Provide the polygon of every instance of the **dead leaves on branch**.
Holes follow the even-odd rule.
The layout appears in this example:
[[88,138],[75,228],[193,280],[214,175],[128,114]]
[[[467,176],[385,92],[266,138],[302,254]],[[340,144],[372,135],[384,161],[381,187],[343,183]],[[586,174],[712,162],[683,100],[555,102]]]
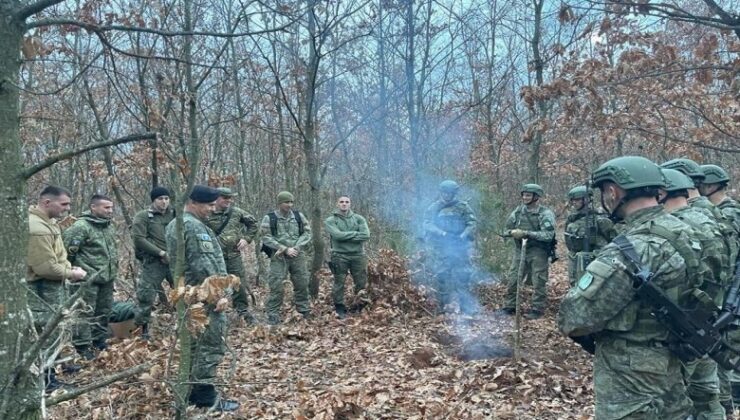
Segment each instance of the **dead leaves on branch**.
[[[232,275],[216,275],[206,278],[199,286],[181,286],[171,290],[169,293],[169,300],[174,305],[183,300],[187,307],[187,327],[190,332],[197,335],[203,332],[209,321],[206,305],[215,306],[220,299],[229,297],[234,291],[238,290],[240,283],[239,277]],[[185,282],[178,282],[179,285]]]

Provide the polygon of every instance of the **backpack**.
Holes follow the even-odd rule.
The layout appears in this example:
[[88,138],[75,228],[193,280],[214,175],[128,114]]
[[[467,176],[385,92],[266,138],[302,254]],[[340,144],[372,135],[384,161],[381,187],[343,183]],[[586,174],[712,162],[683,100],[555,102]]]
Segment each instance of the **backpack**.
[[[270,221],[270,231],[272,236],[277,236],[277,222],[278,218],[276,213],[274,212],[267,213]],[[303,220],[298,210],[292,210],[294,216],[297,222],[300,237],[304,232]],[[275,254],[276,250],[267,246],[263,243],[261,247],[261,251],[263,252],[270,258]]]

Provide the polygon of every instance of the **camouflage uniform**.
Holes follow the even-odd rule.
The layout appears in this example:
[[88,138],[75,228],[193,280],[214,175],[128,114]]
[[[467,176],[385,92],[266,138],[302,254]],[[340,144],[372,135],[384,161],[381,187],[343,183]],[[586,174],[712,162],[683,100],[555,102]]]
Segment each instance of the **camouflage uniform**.
[[[713,300],[717,308],[721,307],[724,299],[724,291],[730,279],[730,269],[728,255],[719,226],[715,221],[696,209],[689,207],[683,207],[670,213],[693,228],[692,238],[701,244],[701,265],[700,269],[702,280],[701,290],[705,291]],[[688,393],[694,405],[694,414],[697,419],[717,419],[721,420],[725,418],[725,411],[719,400],[719,384],[717,363],[707,356],[684,364],[684,374],[688,387]]]
[[[286,216],[277,209],[274,213],[277,217],[277,230],[274,236],[271,231],[269,215],[265,215],[261,223],[262,243],[275,251],[270,260],[270,265],[268,277],[269,295],[266,305],[266,311],[268,315],[268,320],[272,323],[280,322],[280,310],[282,306],[284,294],[283,281],[289,272],[292,284],[296,309],[305,317],[310,316],[310,308],[308,286],[309,277],[305,253],[305,249],[309,248],[312,236],[309,221],[300,211],[298,216],[302,218],[303,233],[299,235],[299,226],[292,210]],[[291,258],[284,255],[284,251],[291,247],[301,251],[296,257]]]
[[[682,363],[668,347],[671,336],[667,329],[651,315],[652,307],[636,297],[632,284],[632,277],[625,271],[628,261],[612,242],[602,249],[595,260],[588,265],[587,271],[563,299],[558,316],[559,327],[567,335],[576,336],[594,335],[596,346],[594,365],[595,419],[685,419],[690,415],[692,408],[681,373]],[[641,262],[657,274],[652,281],[674,300],[695,285],[690,283],[686,262],[671,242],[664,238],[650,233],[650,226],[658,226],[677,235],[676,243],[691,244],[696,259],[700,248],[687,234],[691,229],[684,223],[655,206],[637,211],[627,217],[624,235],[632,244]]]
[[[41,332],[46,324],[62,302],[65,296],[64,280],[71,278],[72,267],[67,258],[67,253],[63,243],[60,228],[54,220],[49,218],[35,206],[29,209],[29,236],[27,254],[27,269],[26,280],[28,287],[27,295],[30,309],[33,315],[34,325],[37,331]],[[47,350],[58,338],[58,334],[54,334],[44,346]]]
[[467,312],[475,312],[477,308],[470,289],[471,271],[470,253],[476,227],[476,219],[470,206],[465,202],[454,199],[447,201],[439,199],[428,207],[424,215],[424,228],[429,245],[429,258],[436,283],[438,305],[442,311],[445,305],[451,303],[457,296],[461,310]]
[[[223,254],[228,274],[232,274],[240,277],[241,283],[233,298],[234,307],[241,316],[252,319],[248,309],[250,291],[247,283],[247,279],[241,252],[236,248],[239,241],[243,239],[250,243],[254,240],[258,230],[256,220],[252,215],[237,207],[232,206],[224,211],[214,211],[206,223],[217,235]],[[220,232],[216,231],[221,228]]]
[[[598,251],[612,240],[617,234],[612,221],[605,215],[585,207],[569,214],[566,220],[564,232],[565,243],[568,250],[568,270],[571,287],[581,277],[587,265]],[[584,251],[586,237],[589,241],[589,252]]]
[[[740,387],[740,374],[720,368],[719,372],[721,393],[720,396],[721,401],[731,401],[733,398],[733,388],[736,395]],[[740,204],[728,196],[716,205],[730,225],[731,224],[737,233],[736,238],[740,238]],[[735,348],[740,348],[740,322],[736,321],[729,327],[730,329],[726,334],[726,338]],[[736,255],[736,265],[740,259],[740,255]],[[729,402],[725,402],[726,406],[730,406]],[[735,400],[737,400],[737,396],[734,396]]]
[[[543,313],[547,302],[547,284],[549,273],[549,243],[555,239],[555,215],[549,208],[538,204],[535,208],[530,210],[526,205],[522,204],[511,213],[506,222],[506,230],[520,229],[528,232],[528,237],[526,253],[526,259],[524,263],[524,276],[530,279],[534,288],[534,294],[532,300],[532,311]],[[507,287],[504,308],[512,310],[516,307],[517,282],[518,270],[520,263],[522,240],[514,239],[515,246],[510,273],[507,279]]]
[[158,212],[153,206],[148,209],[138,212],[134,218],[131,230],[136,256],[141,262],[141,274],[136,286],[136,292],[138,307],[135,321],[136,325],[144,325],[149,323],[152,309],[157,295],[161,304],[167,301],[162,286],[162,280],[166,279],[170,286],[174,287],[169,264],[160,257],[160,253],[166,250],[165,228],[175,218],[175,212],[169,206],[164,213]]
[[[206,305],[206,311],[208,315],[208,323],[203,333],[191,340],[191,364],[190,380],[196,383],[190,395],[190,401],[197,404],[211,404],[216,397],[213,381],[216,376],[218,366],[222,360],[226,350],[225,340],[227,329],[227,321],[223,312],[216,312],[214,305]],[[219,244],[212,230],[193,214],[185,212],[183,216],[183,226],[185,267],[184,278],[186,285],[198,286],[209,276],[227,274],[222,252]],[[173,257],[173,262],[177,255],[177,244],[176,219],[168,224],[166,231],[167,253]]]
[[77,349],[84,349],[93,344],[99,347],[103,345],[108,336],[107,326],[113,302],[114,283],[118,270],[118,254],[116,244],[116,234],[115,227],[110,219],[97,217],[88,212],[84,212],[76,222],[63,232],[63,240],[71,263],[82,268],[88,273],[88,277],[92,275],[97,277],[88,285],[74,285],[70,287],[70,293],[75,294],[79,287],[84,287],[81,298],[87,307],[83,313],[73,335],[73,343]]
[[345,281],[347,272],[351,273],[354,283],[354,289],[355,295],[366,288],[367,280],[367,260],[363,246],[370,236],[369,228],[364,217],[349,210],[346,216],[337,210],[324,221],[325,228],[331,238],[331,255],[332,271],[334,278],[332,296],[335,307],[344,307]]

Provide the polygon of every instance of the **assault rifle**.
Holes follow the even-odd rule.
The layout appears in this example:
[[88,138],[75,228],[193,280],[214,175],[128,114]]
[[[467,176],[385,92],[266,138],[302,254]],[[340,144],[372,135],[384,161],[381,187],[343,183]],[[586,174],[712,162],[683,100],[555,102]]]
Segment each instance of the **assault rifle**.
[[680,341],[670,344],[669,348],[683,361],[690,361],[707,355],[717,362],[722,368],[734,370],[740,373],[740,354],[731,347],[722,337],[721,331],[714,320],[716,315],[713,310],[697,305],[690,308],[682,308],[668,297],[665,292],[653,283],[654,273],[647,267],[641,264],[632,244],[622,234],[613,239],[620,251],[634,267],[634,271],[630,273],[633,281],[633,287],[637,296],[643,301],[652,306],[652,313],[659,322],[665,327]]
[[727,293],[722,310],[714,323],[715,327],[721,330],[725,329],[729,325],[738,318],[740,317],[740,257],[735,266],[733,282]]

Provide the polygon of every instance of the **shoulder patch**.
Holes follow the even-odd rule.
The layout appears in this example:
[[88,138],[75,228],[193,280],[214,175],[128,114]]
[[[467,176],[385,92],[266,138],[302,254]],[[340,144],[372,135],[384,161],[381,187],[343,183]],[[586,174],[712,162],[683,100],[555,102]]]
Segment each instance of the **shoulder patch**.
[[202,233],[197,235],[200,240],[203,241],[210,241],[211,239],[210,235],[206,233]]
[[577,285],[579,289],[584,290],[586,290],[593,282],[594,277],[591,273],[587,272],[586,272],[578,281]]

